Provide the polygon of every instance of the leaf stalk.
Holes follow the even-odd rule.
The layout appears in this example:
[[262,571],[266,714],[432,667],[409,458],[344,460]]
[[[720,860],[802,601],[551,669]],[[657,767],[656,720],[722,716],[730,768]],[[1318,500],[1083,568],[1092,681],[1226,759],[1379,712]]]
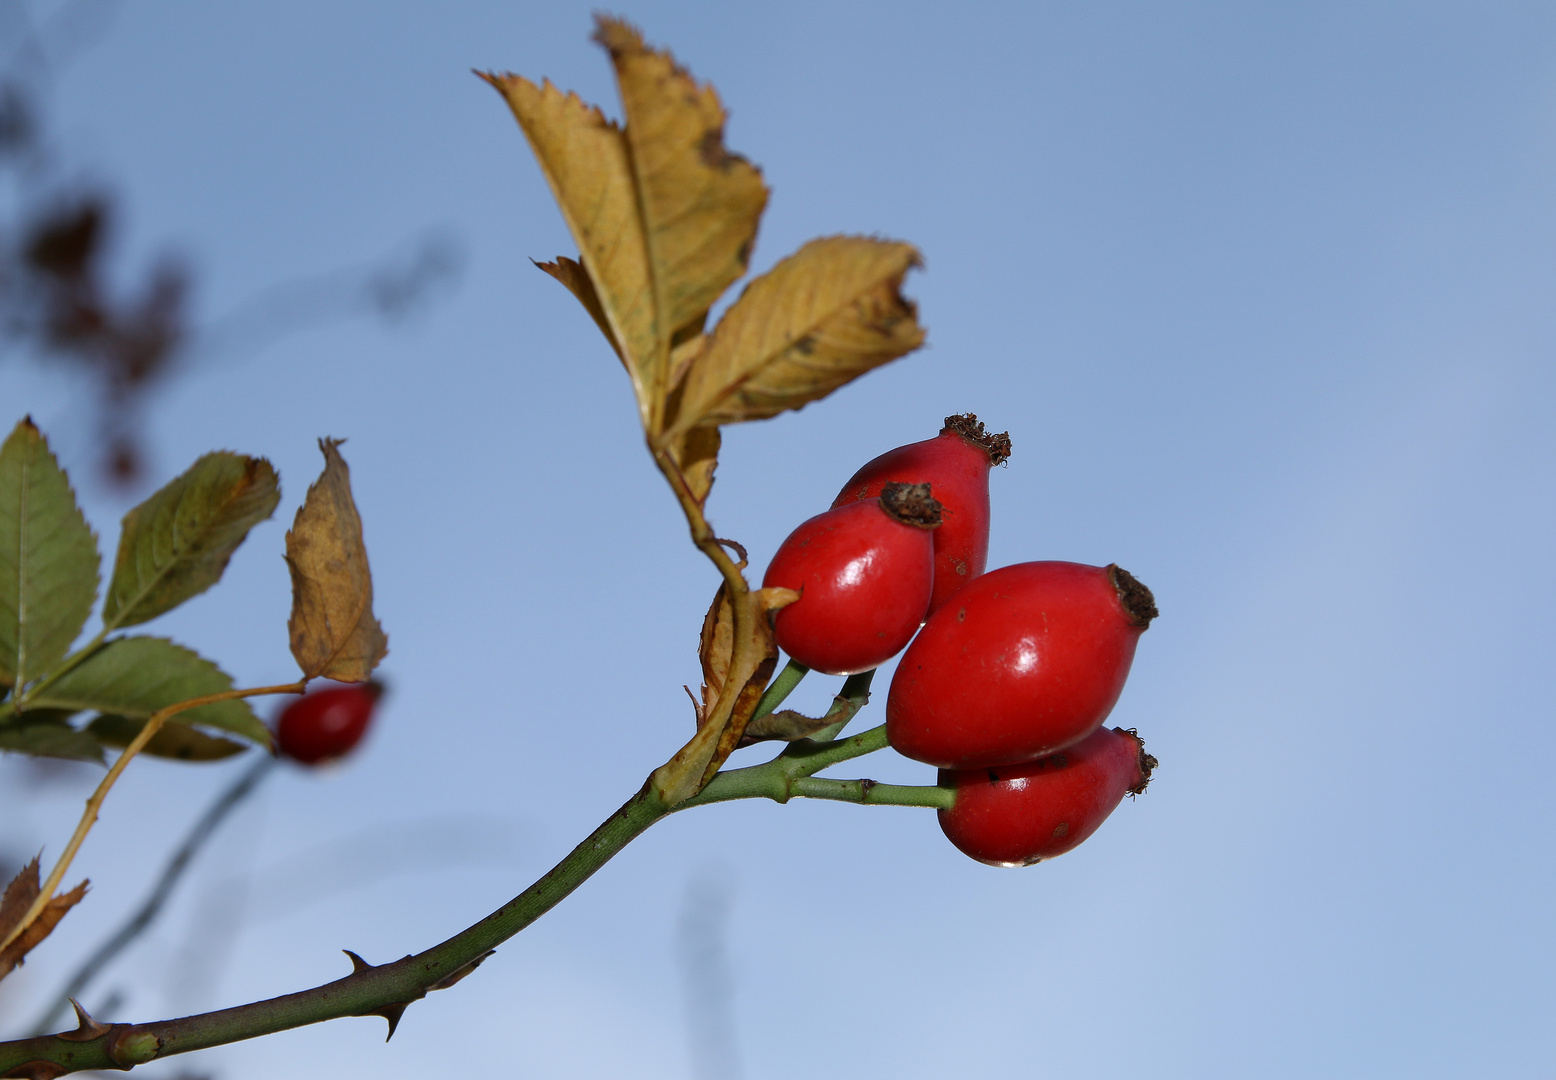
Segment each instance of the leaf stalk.
[[47,906],[93,825],[106,798],[130,762],[139,754],[170,718],[182,712],[205,705],[242,698],[281,693],[302,693],[306,687],[306,681],[258,688],[230,690],[194,698],[168,706],[151,715],[135,738],[126,746],[87,801],[84,812],[62,854],[24,916],[0,943],[1,950],[19,937]]

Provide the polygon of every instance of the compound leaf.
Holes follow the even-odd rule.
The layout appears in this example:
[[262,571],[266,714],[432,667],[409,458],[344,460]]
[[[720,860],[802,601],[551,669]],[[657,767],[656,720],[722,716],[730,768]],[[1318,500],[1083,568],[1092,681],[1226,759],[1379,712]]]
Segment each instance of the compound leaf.
[[216,584],[231,557],[253,526],[271,515],[280,498],[277,473],[268,461],[229,452],[212,452],[201,457],[187,471],[125,515],[113,576],[104,605],[104,625],[109,628],[141,624],[167,611]]
[[544,81],[539,86],[517,75],[483,75],[505,98],[526,135],[582,256],[537,265],[567,286],[591,314],[621,358],[633,383],[643,425],[653,434],[661,429],[674,379],[672,350],[699,334],[710,306],[746,270],[768,193],[758,169],[723,145],[725,113],[713,87],[699,83],[665,51],[648,48],[638,30],[622,20],[598,16],[595,39],[609,51],[621,96],[626,126],[607,120],[600,110]]
[[713,331],[707,344],[688,367],[671,435],[697,427],[765,418],[823,397],[843,384],[920,346],[925,338],[913,304],[899,293],[904,274],[921,262],[912,245],[869,238],[840,236],[814,240],[750,284]]
[[99,559],[95,538],[78,507],[68,481],[42,435],[28,417],[20,422],[0,448],[0,686],[24,686],[53,667],[65,654],[91,613],[99,582]]
[[[43,686],[32,702],[38,707],[90,710],[142,721],[167,706],[232,689],[232,679],[213,663],[168,639],[146,636],[114,638],[98,648],[53,683]],[[198,706],[176,715],[172,721],[220,729],[268,747],[270,734],[245,700],[237,699]]]
[[720,295],[745,273],[768,194],[759,170],[723,145],[726,114],[712,85],[700,84],[665,51],[648,48],[637,28],[617,18],[597,16],[595,40],[607,49],[616,73],[626,122],[624,131],[647,243],[659,334],[675,342],[700,329],[703,317]]
[[[582,255],[573,268],[586,271],[608,334],[629,372],[645,426],[650,421],[652,390],[663,382],[648,255],[625,140],[619,127],[573,93],[563,93],[547,80],[538,86],[519,75],[484,76],[505,98],[527,138]],[[559,260],[557,278],[591,307],[577,282],[577,273]]]
[[291,649],[306,679],[321,676],[344,682],[365,682],[387,652],[387,638],[372,611],[373,589],[361,523],[351,491],[349,469],[337,450],[340,440],[322,439],[319,444],[327,462],[320,478],[311,486],[286,538],[286,558],[292,577],[293,603],[289,626]]

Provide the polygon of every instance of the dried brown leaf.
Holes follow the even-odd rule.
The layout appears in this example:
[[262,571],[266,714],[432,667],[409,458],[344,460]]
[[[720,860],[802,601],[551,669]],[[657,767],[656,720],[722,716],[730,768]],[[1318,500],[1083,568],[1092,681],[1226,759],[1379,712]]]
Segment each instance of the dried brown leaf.
[[912,302],[901,296],[900,287],[906,272],[921,262],[912,245],[861,237],[838,237],[816,239],[751,283],[713,331],[707,345],[688,368],[670,435],[696,427],[765,418],[821,398],[853,379],[920,346],[925,338]]
[[727,677],[733,649],[733,608],[729,601],[727,585],[721,584],[705,616],[700,638],[699,653],[703,676],[701,718],[709,716],[721,693]]
[[[645,427],[650,421],[651,403],[663,390],[665,352],[659,350],[660,337],[655,318],[655,292],[626,140],[619,127],[573,93],[563,93],[547,80],[538,86],[519,75],[484,76],[503,94],[527,138],[582,254],[581,258],[613,344],[619,351],[632,381]],[[555,275],[578,296],[577,275],[565,270],[571,280]]]
[[373,589],[360,518],[351,492],[349,470],[337,449],[342,440],[322,439],[319,444],[327,463],[320,477],[310,488],[286,538],[286,556],[293,584],[293,603],[289,626],[292,651],[306,678],[323,677],[346,682],[365,682],[387,652],[387,638],[372,611]]
[[[0,980],[22,964],[27,954],[45,939],[69,910],[83,899],[89,884],[84,880],[73,889],[51,898],[33,921],[11,943],[0,950]],[[0,902],[0,941],[12,933],[40,894],[39,859],[33,858],[8,885]]]
[[[696,794],[718,770],[739,743],[774,670],[778,653],[771,629],[770,612],[798,598],[798,594],[788,589],[763,589],[727,599],[722,587],[704,623],[705,676],[722,674],[719,693],[707,696],[703,713],[704,721],[693,738],[651,776],[655,792],[671,807]],[[724,618],[723,604],[728,603],[730,646],[726,659],[719,641],[719,624]],[[748,636],[743,642],[735,633],[734,605],[744,604],[747,616],[742,622]]]
[[599,16],[595,39],[608,50],[617,76],[626,123],[625,131],[646,236],[660,336],[679,342],[693,326],[698,329],[707,311],[722,293],[745,273],[768,193],[759,171],[742,157],[727,150],[723,140],[726,115],[713,87],[698,83],[667,51],[648,48],[637,28],[619,19]]

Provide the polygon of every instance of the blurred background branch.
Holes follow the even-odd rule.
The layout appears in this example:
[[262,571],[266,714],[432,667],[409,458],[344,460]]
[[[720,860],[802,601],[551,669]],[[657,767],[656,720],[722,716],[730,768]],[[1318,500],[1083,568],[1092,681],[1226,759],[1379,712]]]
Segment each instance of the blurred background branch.
[[177,374],[202,366],[246,360],[287,336],[342,320],[368,318],[387,324],[399,323],[448,293],[461,275],[465,259],[460,239],[449,230],[433,230],[398,244],[374,262],[281,281],[209,320],[196,314],[197,278],[188,255],[166,246],[126,282],[115,280],[114,242],[127,212],[112,183],[83,177],[52,131],[50,105],[54,83],[65,68],[109,31],[118,4],[101,0],[68,0],[39,18],[25,2],[0,6],[0,40],[15,43],[0,62],[0,359],[23,357],[85,377],[83,411],[90,414],[101,478],[117,488],[134,489],[145,475],[145,408],[148,397]]

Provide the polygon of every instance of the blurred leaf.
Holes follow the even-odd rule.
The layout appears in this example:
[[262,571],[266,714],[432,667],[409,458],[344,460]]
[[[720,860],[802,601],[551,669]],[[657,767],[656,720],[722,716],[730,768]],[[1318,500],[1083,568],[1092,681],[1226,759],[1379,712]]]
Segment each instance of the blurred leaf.
[[68,481],[41,434],[28,417],[20,422],[0,448],[0,684],[22,686],[48,671],[66,654],[91,612],[99,581],[99,560],[95,538],[78,507]]
[[904,275],[921,260],[909,244],[858,237],[833,237],[813,240],[749,285],[713,331],[707,345],[688,370],[671,434],[697,427],[765,418],[821,398],[853,379],[920,346],[925,338],[914,307],[899,291]]
[[373,589],[361,524],[351,491],[349,469],[337,450],[340,440],[322,439],[319,444],[327,462],[322,475],[310,488],[286,538],[286,557],[292,576],[293,604],[289,625],[291,649],[306,678],[321,676],[344,682],[364,682],[387,653],[387,638],[372,612]]
[[[160,757],[189,761],[209,761],[221,759],[244,752],[248,746],[230,740],[206,734],[183,722],[181,713],[149,740],[142,753]],[[107,714],[96,717],[87,727],[86,734],[103,745],[122,748],[129,745],[144,727],[146,720]]]
[[219,580],[233,552],[254,525],[270,517],[279,500],[278,478],[270,462],[225,451],[203,455],[188,470],[124,516],[113,578],[104,605],[104,625],[110,628],[144,623],[208,589]]
[[560,255],[554,262],[535,262],[537,267],[560,282],[571,291],[584,307],[629,372],[633,369],[625,358],[591,279],[581,262]]
[[62,718],[72,714],[67,710],[34,710],[24,713],[20,721],[0,727],[0,751],[13,751],[32,755],[104,763],[101,747],[91,737],[70,727]]
[[[654,291],[626,142],[619,127],[572,93],[564,94],[548,81],[539,86],[512,74],[485,78],[503,94],[527,138],[581,253],[582,269],[586,269],[601,314],[632,381],[643,423],[649,425],[651,396],[663,380],[654,309]],[[564,270],[567,276],[555,275],[591,307],[577,286],[577,272]]]
[[[68,911],[84,897],[89,883],[84,880],[73,889],[51,898],[37,917],[20,935],[0,952],[0,980],[22,964],[26,955],[46,938]],[[0,941],[8,936],[17,926],[40,895],[39,859],[34,858],[8,885],[0,901]]]
[[726,116],[715,90],[708,84],[701,85],[664,50],[648,49],[639,30],[623,20],[598,15],[595,39],[608,50],[617,75],[638,202],[643,217],[660,335],[674,342],[701,328],[703,317],[720,295],[745,273],[768,194],[759,171],[744,158],[726,150],[723,139]]
[[[143,720],[166,706],[232,689],[232,680],[213,663],[168,639],[146,636],[116,638],[104,644],[53,683],[43,687],[32,702],[39,707],[89,710]],[[234,734],[269,747],[270,734],[245,700],[237,699],[198,706],[176,715],[175,722],[204,725]]]

